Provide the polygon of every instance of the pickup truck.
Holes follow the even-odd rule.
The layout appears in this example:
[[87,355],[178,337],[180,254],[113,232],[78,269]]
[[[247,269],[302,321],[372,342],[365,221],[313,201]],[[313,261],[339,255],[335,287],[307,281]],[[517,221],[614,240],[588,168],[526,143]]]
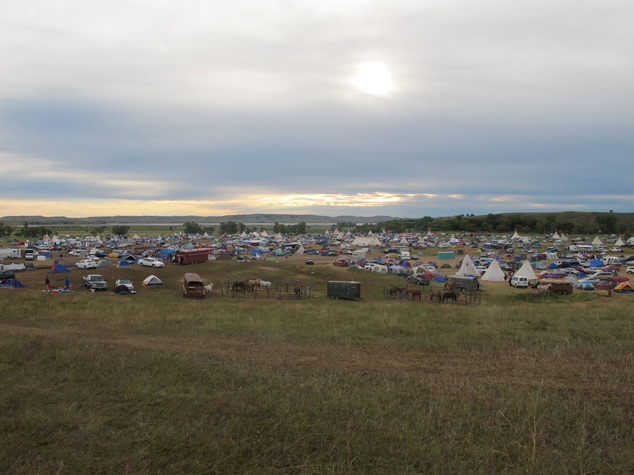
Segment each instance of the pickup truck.
[[83,285],[93,291],[98,290],[107,290],[107,283],[104,278],[100,275],[96,274],[91,274],[83,277]]

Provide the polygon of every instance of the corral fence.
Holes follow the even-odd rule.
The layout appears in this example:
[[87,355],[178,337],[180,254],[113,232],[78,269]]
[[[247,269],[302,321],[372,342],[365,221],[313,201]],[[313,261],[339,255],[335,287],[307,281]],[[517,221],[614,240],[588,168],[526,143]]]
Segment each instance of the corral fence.
[[228,280],[222,281],[220,287],[221,295],[233,298],[263,299],[286,300],[294,300],[309,299],[311,295],[310,287],[296,283],[286,282],[265,282],[269,285],[248,285],[254,280],[248,279],[243,280]]
[[404,300],[432,303],[447,303],[461,305],[481,304],[481,291],[450,291],[440,288],[412,286],[384,286],[384,296],[391,299]]

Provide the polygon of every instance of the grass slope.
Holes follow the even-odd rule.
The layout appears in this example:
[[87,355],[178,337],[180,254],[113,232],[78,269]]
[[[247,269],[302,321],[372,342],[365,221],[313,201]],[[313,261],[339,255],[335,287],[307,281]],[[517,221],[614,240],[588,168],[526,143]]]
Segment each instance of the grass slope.
[[[570,297],[545,297],[499,284],[484,283],[481,306],[442,305],[385,299],[382,288],[401,280],[368,272],[349,272],[318,259],[316,266],[306,266],[299,260],[242,263],[224,262],[160,269],[100,269],[111,285],[117,275],[133,278],[139,294],[121,297],[77,288],[82,272],[72,271],[73,294],[43,293],[44,270],[21,274],[29,289],[2,292],[0,303],[0,374],[4,388],[0,395],[0,469],[7,473],[109,472],[314,473],[528,472],[533,473],[591,472],[627,473],[634,471],[631,449],[634,445],[634,321],[631,296],[576,292]],[[311,287],[311,299],[298,301],[232,299],[217,293],[202,301],[182,300],[179,283],[185,270],[198,272],[206,282],[260,277],[268,281],[299,282]],[[326,300],[326,280],[360,280],[363,300],[355,302]],[[138,288],[141,279],[154,272],[165,282],[164,288]]]

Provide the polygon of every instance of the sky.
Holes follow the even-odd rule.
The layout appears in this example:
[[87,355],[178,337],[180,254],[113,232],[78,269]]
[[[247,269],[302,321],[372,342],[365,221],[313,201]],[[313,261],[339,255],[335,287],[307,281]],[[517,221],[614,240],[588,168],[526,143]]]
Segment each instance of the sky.
[[106,0],[0,0],[0,216],[224,215],[258,213],[416,217],[513,212],[599,211],[634,212],[634,1],[528,0],[316,0]]

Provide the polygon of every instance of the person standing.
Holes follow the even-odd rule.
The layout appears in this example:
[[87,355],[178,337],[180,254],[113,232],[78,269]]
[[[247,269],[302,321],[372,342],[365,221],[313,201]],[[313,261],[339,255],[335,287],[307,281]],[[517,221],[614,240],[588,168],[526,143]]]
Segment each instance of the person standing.
[[70,280],[68,276],[66,276],[65,281],[65,286],[66,290],[69,290],[70,288]]
[[50,287],[50,280],[48,274],[45,281],[46,288],[49,289]]

